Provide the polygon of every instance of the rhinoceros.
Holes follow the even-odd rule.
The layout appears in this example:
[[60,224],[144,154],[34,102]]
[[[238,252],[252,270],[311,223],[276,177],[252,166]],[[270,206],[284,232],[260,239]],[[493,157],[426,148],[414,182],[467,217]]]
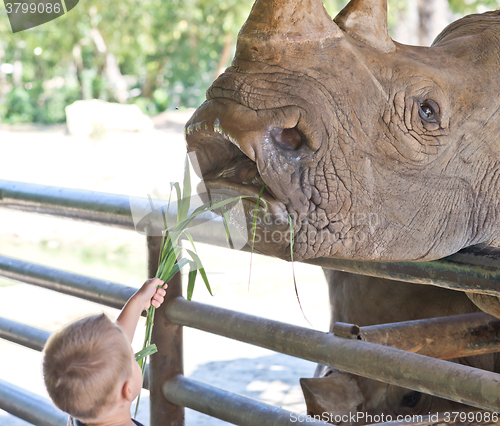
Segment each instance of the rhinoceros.
[[[353,0],[332,20],[319,0],[257,0],[239,34],[233,63],[207,90],[207,101],[199,107],[184,129],[189,151],[195,151],[208,192],[260,196],[255,250],[285,259],[301,260],[322,257],[379,261],[426,261],[441,258],[478,243],[500,245],[500,45],[500,11],[468,16],[448,26],[429,47],[408,46],[395,42],[388,36],[386,0]],[[467,295],[482,309],[500,316],[497,297],[471,293]],[[456,298],[445,292],[441,294],[455,313],[471,312],[473,308],[462,292]],[[255,199],[245,198],[248,229],[252,229]],[[345,311],[358,290],[353,286],[343,293]],[[418,297],[439,290],[417,290]],[[337,318],[349,322],[351,314]]]
[[[484,243],[496,245],[500,244],[500,97],[500,11],[466,17],[448,26],[430,47],[407,46],[393,41],[387,32],[387,5],[385,0],[352,0],[332,21],[319,0],[257,0],[239,34],[233,64],[208,88],[206,101],[187,123],[185,131],[189,150],[196,152],[207,189],[213,191],[235,190],[241,194],[257,195],[265,183],[259,210],[260,221],[255,242],[256,251],[290,259],[289,238],[276,238],[287,233],[289,217],[293,225],[295,260],[322,257],[385,261],[421,261],[441,258],[473,244]],[[252,223],[255,200],[246,199],[248,222]],[[476,296],[476,301],[485,310],[492,297]]]
[[[329,270],[324,270],[329,286],[331,309],[331,332],[336,322],[345,322],[362,326],[477,312],[479,310],[463,292],[430,286],[426,286]],[[328,412],[327,419],[356,419],[356,422],[343,421],[341,425],[375,423],[369,419],[382,414],[396,420],[397,416],[425,415],[429,413],[464,412],[474,409],[465,405],[396,386],[335,370],[327,366],[319,365],[314,378],[302,378],[301,383],[308,411],[311,416],[322,416]],[[500,353],[460,358],[451,361],[491,371],[500,372]]]

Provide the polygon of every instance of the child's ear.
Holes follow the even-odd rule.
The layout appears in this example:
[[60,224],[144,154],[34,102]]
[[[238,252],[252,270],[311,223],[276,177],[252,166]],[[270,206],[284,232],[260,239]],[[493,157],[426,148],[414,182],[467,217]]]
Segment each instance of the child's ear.
[[126,381],[123,386],[122,389],[121,395],[125,400],[129,401],[133,401],[134,397],[132,393],[132,387],[130,381]]

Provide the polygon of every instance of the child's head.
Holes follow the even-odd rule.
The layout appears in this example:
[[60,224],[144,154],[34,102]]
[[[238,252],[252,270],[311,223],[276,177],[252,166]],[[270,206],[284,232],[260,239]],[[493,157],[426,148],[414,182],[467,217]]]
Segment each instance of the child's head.
[[102,314],[83,318],[72,323],[52,335],[44,349],[43,372],[45,383],[49,394],[57,407],[83,422],[95,419],[108,407],[114,403],[121,386],[133,376],[133,362],[130,345],[122,329],[106,316]]

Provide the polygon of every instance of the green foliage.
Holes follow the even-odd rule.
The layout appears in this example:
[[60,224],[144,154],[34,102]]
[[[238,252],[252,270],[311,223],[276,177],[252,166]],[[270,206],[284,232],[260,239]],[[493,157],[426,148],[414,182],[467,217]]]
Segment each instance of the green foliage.
[[15,86],[12,89],[5,97],[0,108],[0,120],[12,124],[31,122],[49,123],[48,124],[65,122],[65,106],[73,102],[78,99],[78,89],[75,87],[65,87],[58,90],[50,91],[45,90],[39,83],[35,85],[31,85],[29,90],[23,87]]
[[[129,89],[138,88],[129,99],[129,103],[137,103],[147,114],[156,114],[169,108],[198,106],[204,99],[206,90],[215,77],[216,69],[229,63],[219,63],[225,43],[234,49],[236,36],[252,5],[252,0],[225,0],[221,2],[206,0],[163,1],[159,0],[111,0],[107,1],[87,0],[62,17],[34,29],[12,34],[4,8],[0,13],[0,63],[22,62],[22,81],[14,81],[14,75],[6,75],[7,90],[1,100],[0,120],[14,123],[32,121],[52,123],[64,120],[64,106],[80,98],[97,98],[112,101],[117,100],[106,76],[106,54],[111,53],[116,57],[122,75],[129,76]],[[42,90],[43,83],[56,77],[65,78],[64,87],[59,91]],[[100,36],[104,43],[105,53],[97,40]]]
[[[129,102],[138,104],[147,114],[156,114],[167,109],[198,106],[205,99],[205,92],[220,68],[227,66],[233,55],[237,34],[249,13],[254,0],[141,0],[111,0],[104,2],[96,0],[86,0],[62,17],[36,28],[12,34],[5,9],[0,10],[0,63],[21,63],[23,70],[20,79],[8,74],[0,93],[0,120],[13,123],[31,121],[50,123],[64,121],[64,106],[80,98],[97,98],[116,102],[116,94],[106,76],[107,54],[111,53],[116,59],[122,75],[127,76],[128,89],[138,89],[130,92]],[[464,14],[498,7],[498,0],[449,0],[453,13]],[[389,0],[389,21],[392,26],[411,0]],[[325,7],[333,17],[344,7],[348,0],[324,0]],[[56,90],[45,87],[56,78],[63,78],[63,85]]]
[[452,12],[461,16],[470,14],[475,13],[483,12],[487,10],[492,10],[497,9],[500,5],[499,0],[448,0]]

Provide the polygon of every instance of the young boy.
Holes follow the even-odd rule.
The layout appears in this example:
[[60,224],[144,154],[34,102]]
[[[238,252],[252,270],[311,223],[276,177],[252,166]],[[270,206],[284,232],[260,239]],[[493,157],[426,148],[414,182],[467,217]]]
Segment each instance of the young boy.
[[141,313],[152,305],[157,308],[163,303],[167,285],[157,278],[146,280],[142,287],[129,299],[114,324],[105,314],[89,316],[73,322],[51,336],[44,349],[43,374],[48,393],[56,406],[71,415],[67,425],[74,426],[99,426],[104,425],[125,426],[142,425],[131,418],[130,410],[132,402],[139,394],[142,388],[142,374],[131,346],[132,339]]

